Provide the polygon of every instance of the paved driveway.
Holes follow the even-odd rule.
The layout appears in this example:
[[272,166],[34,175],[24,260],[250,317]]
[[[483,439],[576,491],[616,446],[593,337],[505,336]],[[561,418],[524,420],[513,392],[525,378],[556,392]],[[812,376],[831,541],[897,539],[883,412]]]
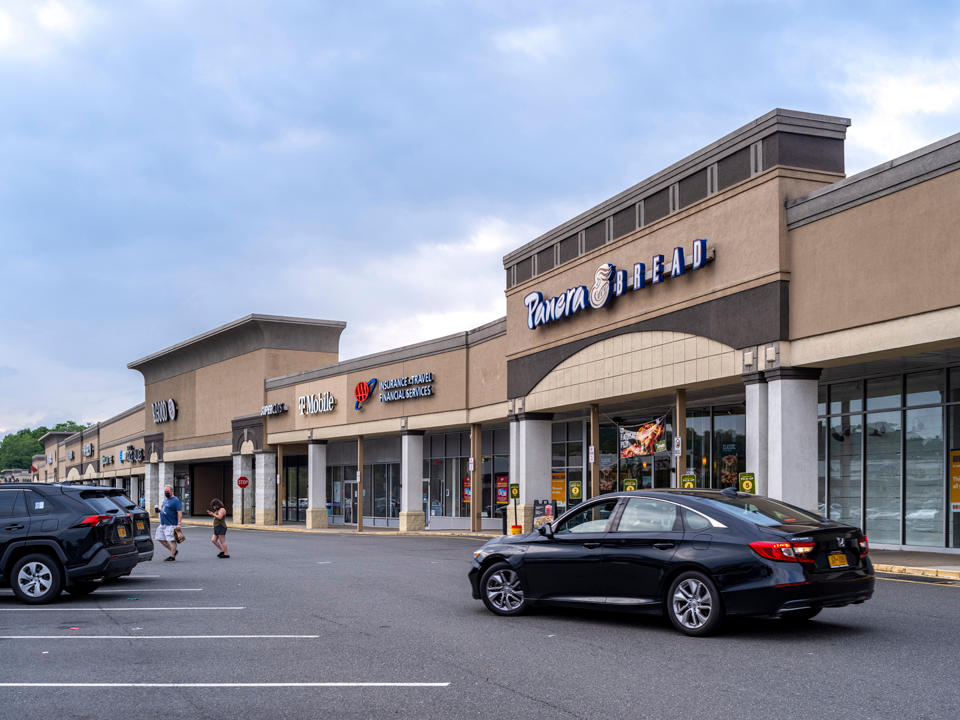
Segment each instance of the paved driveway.
[[[752,718],[791,717],[953,718],[960,703],[956,650],[960,645],[960,586],[880,580],[875,598],[861,607],[826,610],[805,629],[788,629],[773,621],[741,621],[716,638],[693,639],[680,636],[661,619],[560,610],[507,619],[495,617],[470,597],[466,574],[477,540],[446,537],[381,537],[230,531],[231,560],[217,560],[205,529],[187,528],[188,540],[177,563],[152,562],[138,567],[132,576],[83,599],[66,596],[53,606],[28,609],[0,590],[0,701],[0,717],[77,718],[377,718]],[[92,687],[88,683],[112,683],[120,686]]]

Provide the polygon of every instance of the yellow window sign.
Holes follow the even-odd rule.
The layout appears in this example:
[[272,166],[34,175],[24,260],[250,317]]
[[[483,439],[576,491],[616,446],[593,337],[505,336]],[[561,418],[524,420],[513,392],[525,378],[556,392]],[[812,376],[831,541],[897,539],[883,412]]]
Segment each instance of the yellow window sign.
[[757,493],[755,474],[753,473],[739,473],[739,487],[741,492],[753,494]]
[[553,471],[551,478],[551,498],[555,503],[565,504],[566,500],[566,475],[565,471]]
[[686,473],[681,475],[681,488],[690,489],[695,489],[697,486],[697,479],[695,473]]
[[626,478],[623,483],[623,487],[624,491],[633,491],[637,490],[637,478]]
[[568,490],[569,494],[571,500],[580,500],[582,496],[582,480],[575,480],[569,481],[569,486]]

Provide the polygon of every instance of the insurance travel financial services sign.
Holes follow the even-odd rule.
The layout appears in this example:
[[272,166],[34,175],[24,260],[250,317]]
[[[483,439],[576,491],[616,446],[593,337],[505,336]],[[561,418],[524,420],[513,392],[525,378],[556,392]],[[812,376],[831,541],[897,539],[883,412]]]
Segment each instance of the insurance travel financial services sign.
[[545,298],[540,291],[532,291],[523,298],[527,311],[527,324],[529,329],[533,330],[542,325],[561,320],[589,309],[600,310],[628,291],[638,291],[684,275],[689,272],[701,269],[713,259],[712,254],[708,254],[707,239],[696,239],[693,244],[691,259],[687,260],[683,246],[674,248],[669,266],[665,263],[665,256],[661,254],[654,255],[649,270],[645,262],[638,262],[633,265],[632,273],[606,262],[597,268],[590,289],[585,285],[575,286],[554,297]]
[[362,410],[365,402],[370,399],[375,390],[379,387],[377,394],[378,401],[385,403],[412,399],[433,396],[435,392],[434,387],[434,376],[432,372],[423,372],[415,374],[381,381],[375,378],[357,383],[354,392],[356,402],[355,410]]

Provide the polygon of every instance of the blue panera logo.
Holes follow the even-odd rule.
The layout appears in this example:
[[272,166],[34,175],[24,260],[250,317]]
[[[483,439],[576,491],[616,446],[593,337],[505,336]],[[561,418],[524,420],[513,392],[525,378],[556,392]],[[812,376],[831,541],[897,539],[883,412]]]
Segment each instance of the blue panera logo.
[[600,309],[608,305],[612,299],[625,293],[628,289],[641,290],[650,285],[662,283],[667,278],[676,278],[690,270],[702,269],[712,258],[707,253],[707,239],[696,239],[693,244],[692,261],[687,261],[682,247],[675,247],[669,269],[665,265],[665,257],[659,254],[653,257],[649,273],[645,263],[634,263],[632,275],[610,263],[602,264],[595,273],[591,290],[584,285],[573,287],[554,297],[545,299],[540,291],[531,292],[523,298],[527,310],[527,322],[529,329],[533,330],[542,325],[568,317],[588,308]]

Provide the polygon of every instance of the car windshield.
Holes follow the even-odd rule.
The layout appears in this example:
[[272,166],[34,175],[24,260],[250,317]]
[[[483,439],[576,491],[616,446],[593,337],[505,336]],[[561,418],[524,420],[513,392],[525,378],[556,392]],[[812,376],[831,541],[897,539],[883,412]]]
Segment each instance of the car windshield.
[[748,496],[748,497],[720,495],[708,497],[699,496],[702,501],[754,523],[758,525],[769,526],[797,524],[816,524],[827,521],[824,517],[808,511],[767,498]]
[[85,503],[91,508],[99,514],[116,514],[120,511],[116,503],[112,502],[110,498],[102,492],[92,491],[86,491],[80,494]]

